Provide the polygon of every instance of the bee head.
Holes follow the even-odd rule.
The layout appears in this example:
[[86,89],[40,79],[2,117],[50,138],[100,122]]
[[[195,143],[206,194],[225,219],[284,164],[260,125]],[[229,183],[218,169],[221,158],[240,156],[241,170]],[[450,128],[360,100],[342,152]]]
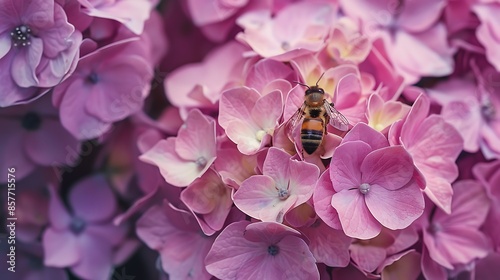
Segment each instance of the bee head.
[[314,86],[310,86],[305,92],[306,95],[309,95],[313,93],[318,93],[323,94],[325,93],[323,89],[316,85]]

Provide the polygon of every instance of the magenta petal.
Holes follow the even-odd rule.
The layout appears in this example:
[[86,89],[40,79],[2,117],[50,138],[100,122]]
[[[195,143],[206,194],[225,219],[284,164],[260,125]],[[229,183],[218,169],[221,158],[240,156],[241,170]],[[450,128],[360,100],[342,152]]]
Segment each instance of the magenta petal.
[[86,178],[76,184],[71,191],[69,197],[70,205],[71,205],[76,216],[90,222],[99,222],[111,218],[117,208],[116,200],[105,177],[100,175],[90,177]]
[[348,142],[340,145],[335,151],[330,166],[330,175],[334,189],[338,192],[342,190],[346,190],[360,187],[362,176],[360,168],[364,159],[372,150],[369,145],[361,141],[357,140],[357,141]]
[[429,255],[428,251],[425,246],[423,248],[421,265],[422,269],[422,273],[425,277],[427,279],[445,280],[448,279],[446,269],[434,261]]
[[397,190],[409,182],[413,175],[414,168],[411,156],[408,153],[402,146],[392,146],[379,149],[368,154],[365,159],[364,159],[360,169],[362,174],[361,181],[363,183],[373,184],[381,186],[389,190]]
[[422,215],[424,208],[424,200],[423,195],[420,189],[416,184],[411,183],[403,187],[393,191],[377,185],[372,185],[372,186],[369,192],[365,197],[366,205],[374,217],[384,226],[393,230],[406,228],[415,220]]
[[371,272],[375,271],[378,266],[381,265],[387,256],[387,252],[386,252],[385,248],[374,246],[367,246],[361,245],[354,243],[350,249],[351,257],[354,262],[358,267],[367,272]]
[[408,1],[404,3],[401,12],[398,16],[397,20],[398,24],[405,29],[409,31],[416,32],[424,31],[432,26],[438,19],[441,15],[443,8],[447,5],[446,1],[442,0],[426,0],[422,1]]
[[257,101],[251,111],[252,117],[256,123],[259,127],[265,130],[270,130],[274,129],[278,125],[278,121],[282,114],[283,102],[283,98],[281,92],[277,90],[271,92],[260,98]]
[[72,232],[68,231],[59,231],[52,228],[47,228],[44,232],[42,239],[44,250],[44,264],[48,266],[63,267],[71,266],[78,262],[82,258],[81,253],[78,246],[77,238]]
[[332,206],[337,210],[343,229],[347,236],[362,239],[369,239],[378,235],[381,231],[382,227],[372,215],[366,205],[364,196],[357,190],[343,190],[337,193],[332,196]]

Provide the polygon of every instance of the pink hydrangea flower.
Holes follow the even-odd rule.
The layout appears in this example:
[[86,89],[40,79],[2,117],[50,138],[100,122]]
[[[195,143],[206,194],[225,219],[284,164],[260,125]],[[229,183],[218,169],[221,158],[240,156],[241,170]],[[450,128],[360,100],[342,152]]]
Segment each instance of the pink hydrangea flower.
[[190,111],[184,125],[179,130],[177,137],[170,137],[160,141],[139,158],[144,161],[157,166],[165,180],[172,185],[181,187],[189,185],[197,178],[204,174],[216,159],[215,121],[207,119],[198,109]]
[[477,40],[482,44],[485,49],[485,54],[491,64],[495,67],[497,71],[500,71],[500,53],[496,47],[494,47],[500,43],[500,28],[499,26],[500,22],[498,16],[497,16],[500,11],[500,4],[498,1],[481,0],[475,1],[471,7],[472,11],[476,14],[480,21],[480,24],[476,31]]
[[42,0],[1,0],[0,5],[2,9],[0,20],[0,81],[0,107],[4,107],[27,102],[48,91],[40,88],[49,88],[55,86],[68,76],[75,69],[79,56],[79,48],[82,38],[81,32],[75,31],[74,26],[68,23],[66,15],[62,7],[57,2]]
[[219,99],[222,91],[235,85],[241,71],[242,63],[244,62],[243,53],[245,46],[235,42],[231,42],[217,48],[212,51],[205,57],[203,62],[183,65],[184,66],[177,69],[167,76],[164,83],[167,97],[172,104],[180,108],[191,107],[198,107],[211,108],[216,107],[216,103]]
[[51,195],[49,212],[50,226],[45,231],[42,239],[44,250],[44,262],[45,266],[64,267],[70,267],[73,273],[81,277],[91,279],[105,279],[111,273],[118,250],[126,239],[126,226],[117,227],[110,223],[117,210],[117,202],[104,177],[99,174],[82,180],[74,186],[69,195],[69,203],[72,209],[68,211],[57,194],[55,188],[49,188]]
[[180,196],[181,200],[193,213],[205,235],[212,235],[217,231],[221,230],[233,204],[231,196],[231,189],[225,185],[220,176],[212,169],[208,169],[201,177],[196,179],[181,192]]
[[[5,169],[13,167],[16,168],[16,178],[20,179],[26,176],[34,170],[38,166],[72,166],[78,160],[77,156],[80,150],[80,143],[72,135],[67,132],[61,124],[56,109],[52,106],[50,95],[46,95],[32,103],[6,108],[0,110],[0,125],[3,129],[3,135],[0,139],[0,152],[3,156],[0,162],[0,167]],[[6,182],[7,177],[0,178],[0,182]]]
[[263,221],[271,221],[281,223],[285,214],[290,210],[307,201],[311,198],[315,184],[319,176],[319,168],[312,164],[301,161],[293,160],[289,154],[280,149],[272,147],[268,151],[262,170],[263,175],[254,175],[243,182],[238,190],[233,197],[235,205],[242,211],[250,216]]
[[[423,213],[424,205],[424,200],[420,189],[413,178],[415,168],[410,154],[401,146],[389,146],[387,140],[383,135],[364,124],[360,122],[345,136],[341,144],[335,151],[329,171],[335,193],[331,196],[331,204],[337,211],[344,231],[348,236],[363,239],[372,238],[379,234],[383,226],[394,230],[406,228]],[[328,220],[331,217],[323,217]]]
[[[300,2],[288,5],[281,10],[272,18],[270,10],[258,10],[249,12],[238,18],[237,24],[245,30],[236,36],[237,39],[250,45],[254,52],[263,57],[271,57],[276,60],[285,61],[289,60],[295,57],[320,50],[325,44],[325,39],[328,35],[330,27],[334,20],[337,11],[336,6],[327,3],[315,2]],[[291,17],[295,20],[290,21]]]
[[392,145],[402,144],[411,155],[415,165],[420,173],[418,182],[421,186],[425,186],[424,192],[432,201],[447,213],[451,213],[451,204],[453,191],[451,185],[458,175],[458,169],[455,161],[463,147],[463,141],[460,135],[455,128],[444,120],[441,116],[435,115],[428,116],[430,106],[429,99],[424,95],[420,95],[416,100],[406,118],[393,124],[389,132],[389,140]]
[[446,4],[444,0],[407,1],[403,2],[386,0],[380,1],[356,0],[344,0],[340,1],[342,9],[348,16],[363,22],[364,33],[373,38],[382,38],[389,57],[396,70],[404,77],[407,83],[414,83],[423,76],[442,76],[451,74],[453,67],[452,49],[448,46],[445,26],[438,20]]
[[115,20],[123,24],[137,35],[143,33],[144,23],[149,17],[151,12],[158,3],[158,0],[109,0],[105,1],[95,0],[77,0],[84,8],[82,11],[93,17],[103,18]]
[[216,236],[206,236],[200,233],[200,229],[197,222],[189,212],[174,209],[166,203],[160,206],[154,206],[144,213],[137,223],[136,230],[138,237],[145,242],[147,246],[155,250],[159,251],[161,258],[161,267],[171,278],[180,279],[209,279],[212,277],[205,268],[205,259],[214,241]]
[[423,240],[428,254],[423,254],[423,264],[431,262],[431,260],[426,259],[428,256],[439,265],[423,266],[423,272],[426,277],[433,275],[438,275],[443,268],[453,269],[457,264],[466,264],[477,258],[485,257],[488,253],[490,245],[486,235],[479,230],[485,219],[490,207],[490,202],[483,187],[476,182],[471,180],[463,180],[454,184],[454,194],[452,202],[452,211],[450,215],[439,209],[435,209],[435,211],[428,211],[430,215],[428,219],[423,219],[421,226],[423,230]]
[[411,107],[401,102],[389,100],[390,101],[384,101],[382,97],[378,94],[373,94],[369,97],[367,107],[366,116],[368,120],[368,125],[377,130],[385,134],[389,132],[389,127],[395,122],[405,117],[409,111]]
[[247,221],[240,221],[232,224],[225,228],[215,241],[206,258],[206,267],[209,272],[216,277],[222,279],[320,279],[318,270],[316,266],[314,257],[298,231],[281,224],[269,222],[260,222],[251,224]]
[[365,60],[371,49],[371,42],[367,36],[360,33],[358,27],[350,18],[344,17],[339,19],[339,20],[331,32],[325,49],[329,56],[339,63],[353,63],[358,64]]
[[256,175],[257,159],[257,154],[251,155],[245,155],[241,153],[234,147],[228,148],[221,149],[217,151],[217,158],[214,163],[215,168],[223,179],[224,183],[237,190],[243,181],[244,181],[253,175]]
[[500,161],[498,160],[486,163],[478,163],[473,168],[473,174],[486,190],[488,196],[491,202],[491,207],[485,222],[482,228],[485,233],[488,234],[492,242],[493,248],[496,252],[500,252],[500,223],[498,222],[500,219],[500,188],[498,187],[500,182]]
[[112,123],[123,119],[141,109],[144,100],[150,89],[150,83],[153,73],[150,65],[145,59],[127,48],[129,41],[123,41],[108,45],[81,58],[78,67],[72,76],[54,89],[53,102],[59,109],[62,125],[78,139],[90,139],[100,136],[110,129]]
[[461,135],[464,140],[464,150],[470,152],[475,152],[480,149],[488,159],[496,158],[500,158],[500,116],[497,111],[500,110],[500,92],[497,88],[497,84],[500,79],[500,74],[490,67],[479,75],[477,84],[466,79],[460,78],[451,79],[439,84],[435,87],[428,90],[430,97],[442,106],[441,114],[446,121],[453,125]]
[[241,87],[228,90],[222,93],[220,104],[219,122],[222,128],[224,128],[229,139],[236,143],[239,151],[244,154],[249,155],[254,154],[270,143],[274,131],[282,114],[283,100],[282,92],[279,90],[275,90],[263,96],[253,89],[245,87]]

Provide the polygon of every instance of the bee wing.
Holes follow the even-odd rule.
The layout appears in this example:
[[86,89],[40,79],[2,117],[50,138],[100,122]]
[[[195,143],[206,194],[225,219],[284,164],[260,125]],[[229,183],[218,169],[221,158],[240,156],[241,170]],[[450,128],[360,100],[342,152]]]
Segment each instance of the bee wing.
[[329,117],[329,124],[336,128],[337,129],[343,131],[347,131],[349,128],[349,122],[345,116],[341,114],[338,110],[333,107],[333,105],[327,102],[324,102],[324,106],[327,113]]
[[295,142],[294,132],[298,126],[302,123],[302,121],[304,118],[304,114],[305,104],[304,104],[283,124],[283,125],[286,131],[288,138],[293,142]]

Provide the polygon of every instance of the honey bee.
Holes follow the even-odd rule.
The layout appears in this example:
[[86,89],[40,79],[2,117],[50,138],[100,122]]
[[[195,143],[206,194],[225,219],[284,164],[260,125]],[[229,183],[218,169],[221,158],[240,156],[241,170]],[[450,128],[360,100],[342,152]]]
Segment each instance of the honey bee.
[[349,121],[339,111],[334,108],[334,104],[328,102],[325,98],[325,92],[318,84],[323,75],[322,74],[314,86],[310,86],[297,82],[297,84],[307,87],[304,98],[304,103],[290,118],[284,125],[288,132],[289,138],[293,139],[292,134],[300,123],[301,124],[300,137],[303,150],[310,155],[314,153],[322,143],[323,139],[327,132],[327,125],[329,124],[341,131],[347,131],[349,127]]

